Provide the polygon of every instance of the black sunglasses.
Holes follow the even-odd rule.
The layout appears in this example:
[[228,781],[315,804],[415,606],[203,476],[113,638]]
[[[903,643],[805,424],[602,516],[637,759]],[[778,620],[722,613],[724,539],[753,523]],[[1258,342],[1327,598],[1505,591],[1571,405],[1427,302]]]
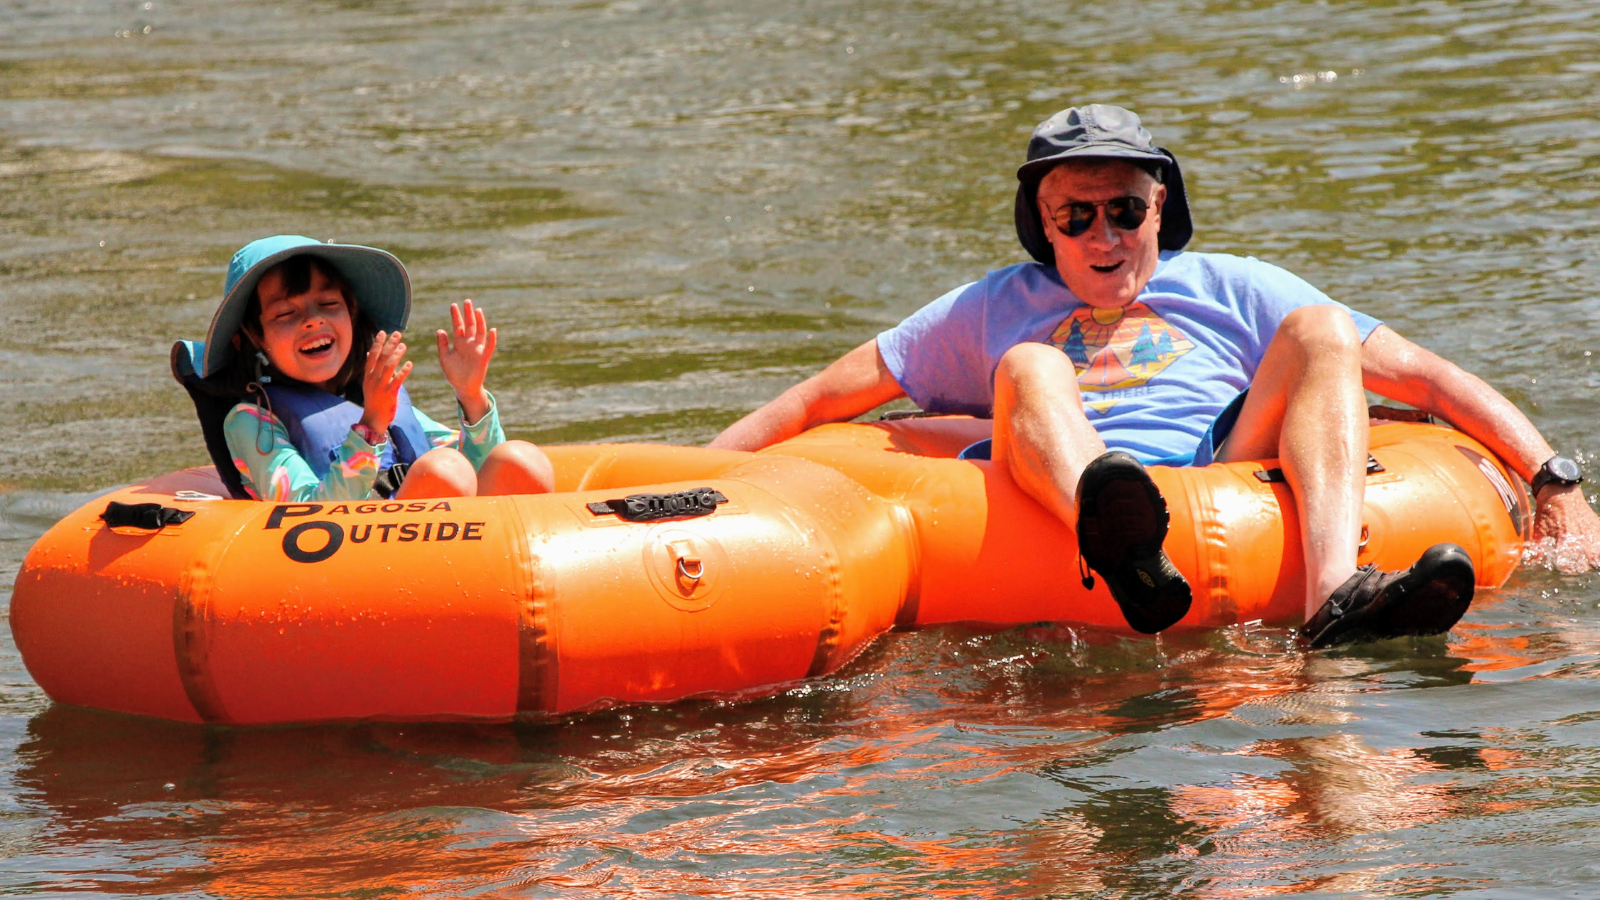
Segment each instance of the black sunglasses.
[[1067,203],[1064,208],[1066,215],[1065,222],[1062,217],[1062,208],[1052,212],[1057,229],[1069,237],[1076,237],[1087,231],[1095,221],[1100,207],[1105,207],[1107,219],[1112,225],[1121,230],[1135,230],[1145,222],[1149,206],[1148,202],[1137,196],[1126,196],[1098,202],[1078,201]]

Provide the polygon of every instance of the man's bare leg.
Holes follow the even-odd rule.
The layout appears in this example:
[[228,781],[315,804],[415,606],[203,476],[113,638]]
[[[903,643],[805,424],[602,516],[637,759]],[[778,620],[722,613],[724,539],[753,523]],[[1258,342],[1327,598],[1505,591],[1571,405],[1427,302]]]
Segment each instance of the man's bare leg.
[[1075,497],[1081,472],[1090,462],[1107,451],[1104,443],[1087,420],[1074,366],[1069,358],[1057,348],[1041,343],[1022,343],[1003,355],[996,372],[992,460],[1008,467],[1016,484],[1070,527],[1076,527],[1077,513]]
[[1136,458],[1121,452],[1107,453],[1105,445],[1086,418],[1073,364],[1059,349],[1032,342],[1016,346],[1006,353],[997,369],[993,459],[1005,466],[1019,485],[1076,532],[1081,562],[1100,575],[1131,629],[1153,635],[1179,621],[1190,609],[1193,592],[1162,549],[1168,522],[1165,500]]
[[1308,619],[1355,571],[1363,507],[1369,425],[1362,383],[1360,338],[1347,311],[1335,306],[1313,306],[1299,308],[1286,317],[1267,349],[1238,420],[1218,456],[1224,461],[1278,457],[1296,501],[1300,518],[1306,577],[1306,615]]

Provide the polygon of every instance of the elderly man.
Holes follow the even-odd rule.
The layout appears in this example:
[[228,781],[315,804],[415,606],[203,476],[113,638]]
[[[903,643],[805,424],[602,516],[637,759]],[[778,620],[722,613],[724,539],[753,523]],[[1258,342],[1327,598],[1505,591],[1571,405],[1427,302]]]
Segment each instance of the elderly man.
[[1179,164],[1125,108],[1092,105],[1064,110],[1038,126],[1019,174],[1015,221],[1020,241],[1037,262],[1004,268],[952,291],[731,426],[711,443],[715,448],[756,449],[825,422],[847,420],[903,395],[932,411],[994,417],[990,452],[1026,492],[1077,531],[1082,560],[1103,578],[1133,628],[1150,634],[1179,620],[1190,604],[1190,588],[1160,549],[1167,530],[1166,504],[1142,467],[1278,457],[1299,508],[1306,570],[1304,635],[1316,647],[1369,637],[1443,633],[1465,613],[1475,582],[1469,557],[1455,545],[1436,545],[1405,572],[1356,567],[1368,442],[1367,389],[1442,417],[1487,445],[1531,483],[1538,503],[1535,537],[1553,538],[1577,550],[1576,566],[1600,565],[1600,521],[1582,497],[1576,464],[1554,453],[1525,416],[1484,382],[1408,341],[1369,316],[1353,312],[1288,272],[1253,259],[1181,251],[1193,232]]

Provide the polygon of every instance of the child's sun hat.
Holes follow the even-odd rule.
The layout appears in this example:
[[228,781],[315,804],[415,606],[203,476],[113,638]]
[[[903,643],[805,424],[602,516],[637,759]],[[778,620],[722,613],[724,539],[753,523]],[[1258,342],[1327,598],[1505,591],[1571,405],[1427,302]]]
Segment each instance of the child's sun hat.
[[392,254],[372,247],[319,241],[302,235],[275,235],[250,242],[234,254],[225,279],[224,297],[210,324],[204,346],[200,377],[208,377],[224,368],[233,353],[232,338],[240,327],[248,305],[263,274],[277,264],[297,255],[313,256],[333,266],[350,286],[362,314],[381,331],[402,331],[409,317],[411,298],[410,280],[402,263]]

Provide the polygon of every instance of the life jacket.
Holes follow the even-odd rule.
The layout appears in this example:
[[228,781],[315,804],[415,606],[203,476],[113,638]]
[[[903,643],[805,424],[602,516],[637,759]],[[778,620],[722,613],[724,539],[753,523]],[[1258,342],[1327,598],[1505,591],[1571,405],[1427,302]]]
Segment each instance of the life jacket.
[[[262,384],[273,415],[284,425],[294,446],[320,480],[329,472],[350,429],[364,415],[361,406],[312,386]],[[198,376],[197,366],[205,350],[202,342],[176,341],[171,352],[172,373],[194,401],[209,455],[234,499],[250,499],[226,443],[222,422],[240,400]],[[397,407],[380,463],[380,470],[398,463],[412,463],[432,447],[414,412],[407,392],[401,387]]]
[[[287,430],[291,441],[319,479],[325,476],[337,460],[338,451],[352,428],[365,414],[361,406],[323,390],[309,386],[266,384],[264,388],[272,413]],[[382,450],[380,470],[398,463],[411,463],[431,447],[416,417],[405,388],[400,387],[394,419],[388,431],[389,440]]]

